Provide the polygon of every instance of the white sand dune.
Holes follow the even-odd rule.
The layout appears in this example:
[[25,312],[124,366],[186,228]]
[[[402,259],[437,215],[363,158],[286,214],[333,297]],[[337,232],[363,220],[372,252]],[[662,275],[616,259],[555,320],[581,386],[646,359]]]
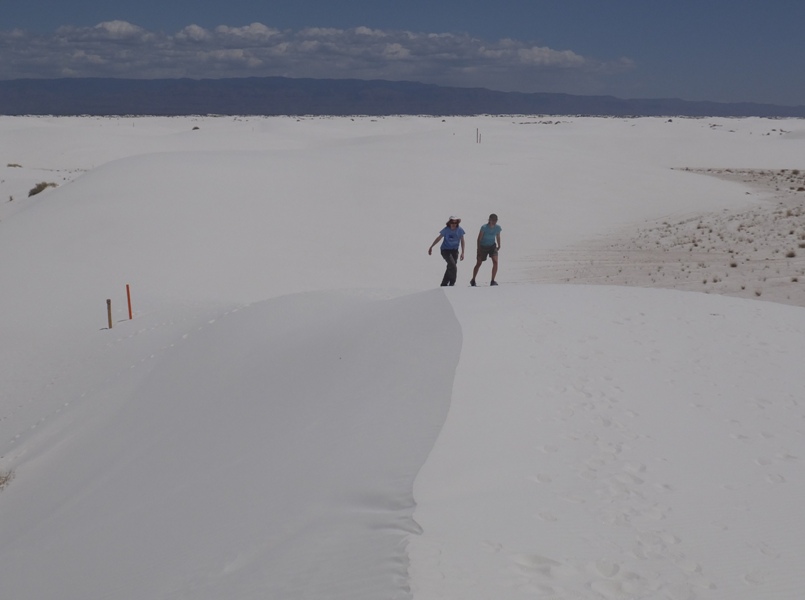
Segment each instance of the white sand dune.
[[[1,117],[0,122],[0,488],[0,583],[3,598],[394,598],[479,600],[483,598],[720,599],[799,598],[804,585],[801,506],[805,493],[805,381],[801,369],[805,335],[803,191],[798,191],[805,127],[801,121],[751,119],[417,118],[206,118],[74,119]],[[489,212],[498,212],[503,228],[499,288],[468,287],[476,234]],[[450,213],[462,216],[469,246],[456,288],[437,289],[444,263],[426,249]],[[41,181],[57,184],[28,199],[28,190]],[[133,291],[134,320],[128,320],[125,284]],[[106,299],[113,300],[113,328],[107,326]]]

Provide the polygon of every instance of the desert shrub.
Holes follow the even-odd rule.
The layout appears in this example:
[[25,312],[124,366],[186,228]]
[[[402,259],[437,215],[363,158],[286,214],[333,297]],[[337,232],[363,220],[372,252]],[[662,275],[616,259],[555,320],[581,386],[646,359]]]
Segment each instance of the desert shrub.
[[0,471],[0,491],[13,479],[14,474],[13,470],[9,471]]
[[7,166],[9,168],[21,168],[21,165],[16,163],[8,163]]
[[49,187],[57,187],[57,184],[52,182],[40,182],[29,191],[28,196],[30,197],[40,193]]
[[792,258],[796,257],[796,253],[794,250],[790,250],[786,255],[787,258]]

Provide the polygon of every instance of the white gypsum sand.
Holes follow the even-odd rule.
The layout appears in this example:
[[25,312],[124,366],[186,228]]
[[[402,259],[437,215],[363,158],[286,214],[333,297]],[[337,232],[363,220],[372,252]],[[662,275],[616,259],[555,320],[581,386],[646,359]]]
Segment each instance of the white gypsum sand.
[[[103,118],[0,118],[0,586],[4,598],[161,599],[277,598],[462,600],[539,598],[757,600],[798,599],[804,586],[801,506],[805,491],[805,380],[801,367],[805,338],[798,250],[803,192],[784,188],[805,151],[805,124],[797,119],[621,119],[514,116],[510,117],[271,118],[251,117]],[[475,234],[492,211],[503,226],[499,288],[469,288]],[[426,249],[450,214],[460,215],[470,243],[455,289],[437,289],[445,263]],[[741,181],[764,171],[780,190]],[[128,318],[124,285],[131,284],[134,318]],[[113,328],[107,329],[106,299],[112,300]],[[27,196],[41,182],[57,184]],[[488,261],[477,281],[488,282]]]

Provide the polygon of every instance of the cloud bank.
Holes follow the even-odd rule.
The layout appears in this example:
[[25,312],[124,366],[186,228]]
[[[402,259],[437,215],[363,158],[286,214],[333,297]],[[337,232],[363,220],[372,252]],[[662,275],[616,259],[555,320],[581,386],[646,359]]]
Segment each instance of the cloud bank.
[[280,30],[258,23],[240,27],[222,25],[211,29],[190,25],[173,34],[150,31],[124,21],[109,21],[90,27],[64,26],[52,33],[41,35],[20,30],[0,31],[0,79],[82,77],[157,78],[207,78],[268,76],[410,80],[454,86],[485,87],[507,91],[593,91],[610,77],[630,70],[635,66],[630,59],[605,61],[583,56],[571,50],[557,50],[511,39],[488,41],[465,34],[377,30],[364,27],[350,29],[310,28],[299,30]]

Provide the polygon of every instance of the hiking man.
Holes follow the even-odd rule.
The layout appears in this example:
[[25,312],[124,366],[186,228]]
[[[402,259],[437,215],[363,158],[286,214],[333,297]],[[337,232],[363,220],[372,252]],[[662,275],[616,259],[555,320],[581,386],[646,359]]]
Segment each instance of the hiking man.
[[491,258],[493,264],[492,269],[490,286],[494,286],[498,285],[495,279],[498,267],[498,254],[501,244],[501,239],[500,235],[502,228],[497,224],[498,218],[494,213],[490,215],[487,223],[481,226],[477,239],[477,260],[470,285],[476,287],[476,280],[475,280],[482,263],[486,261],[487,257]]

